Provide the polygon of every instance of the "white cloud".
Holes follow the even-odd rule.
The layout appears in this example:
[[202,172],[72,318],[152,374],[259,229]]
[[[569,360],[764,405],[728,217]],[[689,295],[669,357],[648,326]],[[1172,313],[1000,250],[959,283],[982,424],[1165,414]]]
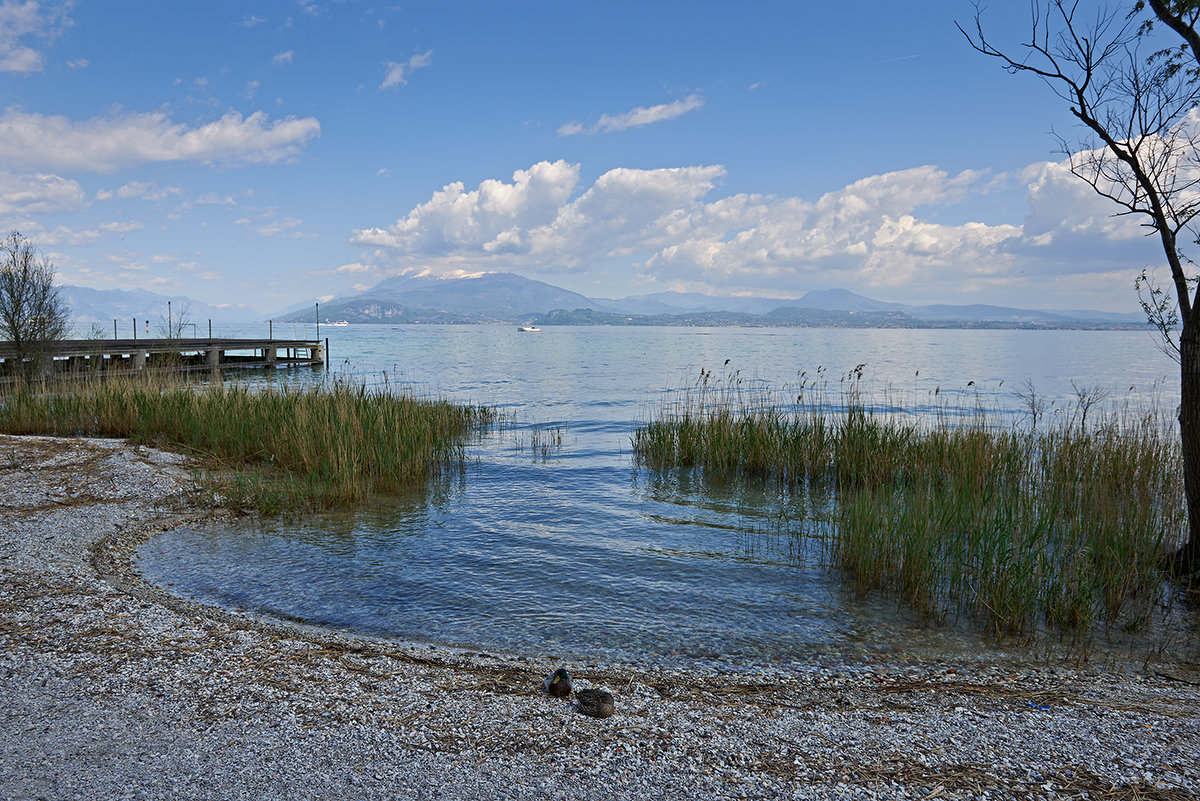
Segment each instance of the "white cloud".
[[4,0],[0,5],[0,72],[31,73],[43,70],[44,62],[42,54],[23,41],[29,37],[45,39],[54,37],[62,28],[72,24],[68,16],[70,2],[39,3],[35,0]]
[[486,245],[514,229],[523,230],[552,222],[578,182],[579,166],[558,162],[540,162],[529,169],[514,171],[511,184],[496,180],[483,181],[476,190],[465,191],[462,182],[448,184],[428,201],[409,212],[407,216],[386,229],[374,228],[355,231],[354,242],[397,249],[408,253],[440,255],[464,251],[483,252]]
[[689,214],[676,213],[664,226],[670,231],[669,242],[639,265],[645,277],[698,280],[719,286],[756,286],[823,283],[844,286],[891,287],[916,281],[928,283],[951,271],[960,279],[996,264],[996,247],[1021,233],[1017,226],[989,226],[979,223],[941,225],[918,219],[916,212],[926,206],[949,206],[963,199],[983,176],[969,170],[953,177],[933,167],[920,167],[866,178],[810,203],[797,198],[778,198],[740,194],[709,203]]
[[37,239],[39,246],[47,248],[56,247],[81,247],[91,245],[103,240],[126,233],[143,229],[143,223],[133,221],[131,222],[108,222],[85,228],[73,228],[65,226],[59,226],[52,230],[40,234]]
[[294,56],[294,50],[288,50],[277,54],[273,57],[272,62],[274,66],[280,66],[290,64],[293,62]]
[[629,257],[670,238],[669,222],[681,210],[693,208],[726,172],[720,165],[646,170],[619,168],[606,172],[578,198],[563,206],[551,223],[534,228],[528,232],[529,252],[540,268],[580,270],[611,257]]
[[639,107],[627,112],[613,115],[604,114],[590,127],[574,121],[562,125],[557,132],[560,137],[582,134],[594,134],[621,131],[673,119],[703,106],[705,102],[701,96],[693,94],[686,98],[669,103],[646,107]]
[[85,204],[85,192],[76,181],[49,174],[16,175],[0,172],[0,215],[41,215],[82,210]]
[[[580,166],[561,161],[538,163],[506,180],[486,180],[470,191],[460,181],[447,185],[389,226],[355,230],[352,242],[372,249],[368,262],[388,270],[428,269],[438,274],[490,270],[560,273],[623,268],[642,284],[793,297],[815,287],[851,287],[910,300],[972,299],[1009,305],[1037,305],[1049,281],[1066,287],[1065,276],[1108,284],[1082,287],[1075,297],[1100,300],[1100,306],[1131,305],[1130,278],[1143,266],[1161,263],[1161,254],[1134,221],[1113,216],[1115,206],[1099,198],[1063,164],[1032,164],[1018,183],[1004,190],[989,173],[968,170],[953,174],[930,165],[869,176],[815,199],[715,192],[726,170],[718,165],[648,170],[620,168],[606,172],[589,185],[580,183]],[[1023,221],[988,224],[963,216],[963,202],[994,191],[1024,191],[1028,212]]]
[[257,15],[245,15],[237,24],[238,26],[248,28],[256,27],[267,21],[265,17]]
[[422,54],[413,55],[407,62],[397,62],[389,61],[384,64],[385,77],[379,88],[382,90],[406,85],[409,75],[417,69],[425,67],[432,63],[432,49]]
[[95,197],[99,200],[109,200],[115,197],[119,199],[130,200],[135,199],[156,202],[181,193],[180,189],[176,187],[160,187],[153,183],[134,181],[123,185],[114,191],[99,191]]
[[356,262],[342,265],[336,268],[334,272],[340,274],[351,274],[373,272],[379,269],[373,266]]
[[296,158],[309,140],[320,135],[320,123],[314,118],[288,118],[270,123],[266,113],[260,111],[245,117],[235,112],[228,113],[216,121],[190,128],[172,121],[162,112],[132,113],[114,113],[84,121],[75,121],[63,116],[51,116],[27,113],[17,107],[9,107],[0,118],[0,163],[46,166],[51,168],[104,172],[133,165],[161,162],[187,162],[235,164],[280,162]]
[[259,236],[268,237],[299,238],[313,238],[317,235],[300,230],[303,224],[301,220],[291,217],[276,220],[274,208],[253,217],[245,217],[235,220],[234,224],[246,227]]
[[724,173],[723,167],[696,167],[650,170],[615,169],[608,172],[574,200],[570,199],[579,181],[579,166],[562,161],[537,163],[528,169],[514,172],[511,183],[488,179],[469,192],[460,181],[448,185],[390,227],[356,230],[352,242],[387,249],[401,255],[407,268],[412,260],[440,263],[441,269],[484,269],[491,265],[518,264],[535,269],[577,270],[607,258],[634,252],[663,237],[661,222],[678,209],[694,205]]
[[199,195],[191,202],[196,205],[226,205],[233,206],[238,204],[233,196],[227,195],[223,196],[213,192],[210,192]]

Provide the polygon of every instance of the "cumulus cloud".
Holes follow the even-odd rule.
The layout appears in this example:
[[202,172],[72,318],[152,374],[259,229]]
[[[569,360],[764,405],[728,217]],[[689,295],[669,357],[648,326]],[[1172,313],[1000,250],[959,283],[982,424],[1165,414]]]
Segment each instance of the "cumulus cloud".
[[689,214],[674,214],[669,226],[672,240],[639,265],[644,277],[699,280],[714,286],[751,286],[824,283],[836,274],[836,285],[883,287],[935,280],[942,271],[954,271],[960,279],[996,261],[995,248],[1021,232],[1011,225],[988,226],[981,223],[942,225],[919,219],[916,213],[924,207],[953,205],[978,184],[983,175],[969,170],[953,176],[929,166],[867,177],[809,203],[801,199],[739,194],[706,204]]
[[1065,162],[1032,164],[1022,172],[1023,182],[1027,185],[1026,212],[1023,223],[1023,237],[1008,244],[1010,252],[1021,255],[1039,255],[1052,270],[1071,270],[1082,261],[1108,261],[1118,257],[1136,260],[1145,256],[1144,240],[1147,233],[1135,216],[1115,216],[1118,207],[1092,190],[1086,183],[1070,172],[1069,163]]
[[44,64],[43,56],[26,42],[30,38],[50,38],[71,22],[67,14],[70,3],[40,3],[35,0],[4,0],[0,5],[0,72],[29,73],[42,71]]
[[572,121],[560,126],[557,132],[560,137],[582,134],[594,134],[621,131],[673,119],[703,106],[705,101],[700,95],[692,94],[686,98],[669,103],[646,107],[639,107],[627,112],[612,115],[604,114],[592,126],[586,126],[581,123]]
[[461,182],[450,183],[388,226],[355,230],[352,242],[372,249],[370,263],[403,270],[428,269],[441,274],[495,269],[559,273],[624,266],[641,283],[712,291],[794,295],[815,287],[850,287],[927,300],[976,295],[981,302],[1018,303],[1060,276],[1104,280],[1108,299],[1127,295],[1130,276],[1144,265],[1158,263],[1162,256],[1135,223],[1113,216],[1113,207],[1099,199],[1062,164],[1034,164],[1021,175],[1028,212],[1023,221],[987,223],[963,217],[959,203],[995,189],[995,176],[971,169],[954,174],[930,165],[866,177],[814,199],[741,193],[721,196],[717,191],[725,170],[718,165],[657,169],[612,169],[589,184],[580,183],[580,165],[544,161],[513,173],[511,180],[486,180],[470,190]]
[[448,184],[425,203],[418,206],[390,227],[362,229],[355,232],[354,242],[383,247],[416,254],[447,255],[463,251],[486,253],[490,243],[510,242],[531,227],[552,223],[579,180],[579,167],[560,160],[554,163],[541,162],[526,170],[514,171],[511,183],[487,179],[474,190],[466,191],[462,181]]
[[356,262],[342,265],[336,268],[334,272],[338,274],[352,274],[374,272],[379,268],[369,265]]
[[216,121],[193,127],[171,121],[163,112],[133,113],[114,113],[79,122],[66,117],[33,114],[11,106],[0,117],[0,166],[6,162],[69,170],[105,172],[135,165],[160,162],[187,162],[237,164],[282,162],[296,158],[310,139],[320,135],[320,123],[314,118],[288,117],[271,123],[266,112],[257,112],[247,117],[233,111]]
[[383,90],[406,85],[409,76],[417,69],[425,67],[432,63],[432,49],[422,54],[413,55],[405,62],[387,61],[384,66],[385,77],[379,88]]
[[85,192],[77,181],[50,174],[17,175],[0,172],[0,215],[41,215],[82,210],[85,204]]
[[529,265],[573,270],[656,239],[660,221],[671,212],[702,197],[725,172],[722,167],[695,167],[649,170],[615,169],[606,173],[574,200],[570,200],[579,180],[579,166],[562,161],[539,163],[513,173],[511,182],[487,180],[468,192],[460,181],[447,185],[390,227],[357,230],[352,240],[359,244],[385,248],[416,257],[457,261],[468,260],[483,264],[517,258]]
[[276,54],[272,60],[273,65],[280,66],[291,64],[294,58],[294,51],[289,49],[289,50]]

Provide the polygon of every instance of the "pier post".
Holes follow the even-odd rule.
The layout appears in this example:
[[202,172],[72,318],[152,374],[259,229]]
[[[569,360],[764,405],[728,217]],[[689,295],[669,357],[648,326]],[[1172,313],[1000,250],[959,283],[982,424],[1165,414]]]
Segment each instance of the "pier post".
[[134,370],[141,370],[145,369],[148,355],[148,350],[137,350],[132,355],[132,366]]
[[208,349],[206,352],[206,366],[212,369],[215,369],[219,367],[224,355],[222,350],[214,347]]
[[272,368],[276,366],[277,356],[277,350],[273,345],[263,349],[265,367]]

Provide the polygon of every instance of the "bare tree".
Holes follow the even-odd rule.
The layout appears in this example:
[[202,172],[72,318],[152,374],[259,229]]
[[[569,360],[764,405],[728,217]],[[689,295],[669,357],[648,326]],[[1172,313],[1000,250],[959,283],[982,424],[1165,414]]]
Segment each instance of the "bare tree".
[[[1007,71],[1038,76],[1064,101],[1085,132],[1083,140],[1072,145],[1059,137],[1073,173],[1114,204],[1117,215],[1135,218],[1159,241],[1170,270],[1170,291],[1153,283],[1144,271],[1135,284],[1145,312],[1179,356],[1181,381],[1180,429],[1189,520],[1189,541],[1177,554],[1177,566],[1192,574],[1200,570],[1200,291],[1197,287],[1196,266],[1185,254],[1184,246],[1198,243],[1200,206],[1200,81],[1200,38],[1194,28],[1200,16],[1199,0],[1137,0],[1123,13],[1103,9],[1090,19],[1080,19],[1078,0],[1034,0],[1029,40],[1005,51],[986,38],[980,8],[977,3],[973,33],[958,27],[977,51],[998,60]],[[1182,38],[1182,45],[1143,56],[1138,49],[1158,22]],[[1137,21],[1148,3],[1154,16]],[[1176,320],[1182,325],[1176,341],[1172,339]]]
[[191,319],[190,310],[190,304],[184,303],[174,313],[170,313],[166,318],[160,316],[157,328],[160,338],[177,339],[182,338],[186,329],[190,326],[194,328],[195,324]]
[[68,329],[68,307],[54,283],[55,271],[52,262],[40,252],[20,232],[14,231],[0,243],[0,335],[12,343],[18,365],[25,369],[35,369],[46,358],[48,344],[65,337]]

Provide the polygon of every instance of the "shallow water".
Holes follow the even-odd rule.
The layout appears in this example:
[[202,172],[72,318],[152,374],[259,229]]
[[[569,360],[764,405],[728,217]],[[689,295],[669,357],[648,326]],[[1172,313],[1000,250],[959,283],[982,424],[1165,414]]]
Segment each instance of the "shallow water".
[[[329,332],[334,360],[365,381],[499,406],[513,421],[469,448],[467,469],[423,491],[367,511],[164,533],[143,546],[138,561],[148,578],[184,596],[270,615],[377,635],[486,650],[598,661],[741,667],[897,656],[982,655],[995,652],[962,626],[931,627],[887,600],[856,597],[820,564],[820,542],[788,535],[789,524],[810,516],[801,506],[767,488],[709,489],[697,475],[656,476],[631,464],[630,437],[636,423],[708,368],[752,388],[793,384],[820,371],[828,394],[836,400],[845,373],[865,361],[864,389],[871,399],[890,398],[916,414],[933,414],[951,404],[1015,410],[1022,404],[1010,391],[1028,376],[1062,414],[1070,408],[1071,382],[1109,387],[1117,402],[1174,404],[1173,364],[1158,352],[1150,335],[1126,332],[894,331],[787,329],[548,328],[538,335],[485,326],[350,326]],[[280,371],[280,376],[253,380],[309,381],[309,373]]]

